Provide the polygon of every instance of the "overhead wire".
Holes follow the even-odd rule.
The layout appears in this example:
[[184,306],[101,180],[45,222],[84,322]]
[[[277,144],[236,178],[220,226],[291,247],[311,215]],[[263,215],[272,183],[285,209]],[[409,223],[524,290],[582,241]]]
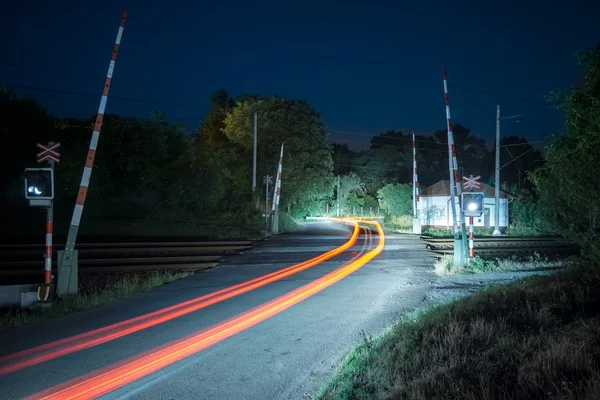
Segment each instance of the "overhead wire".
[[[71,91],[67,90],[55,89],[44,88],[32,86],[18,85],[13,84],[1,83],[0,86],[12,89],[17,89],[37,91],[52,93],[56,93],[70,95],[89,97],[99,97],[98,94]],[[183,103],[163,101],[143,99],[138,98],[109,95],[108,97],[115,100],[131,101],[133,102],[155,104],[168,105],[189,106],[198,105],[193,103]]]

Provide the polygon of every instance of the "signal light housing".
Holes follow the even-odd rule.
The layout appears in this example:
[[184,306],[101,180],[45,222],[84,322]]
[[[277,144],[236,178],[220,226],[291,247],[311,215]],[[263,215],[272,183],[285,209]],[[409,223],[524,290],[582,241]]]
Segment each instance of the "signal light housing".
[[484,210],[484,193],[480,192],[463,192],[461,195],[462,210],[465,216],[473,217],[477,217],[481,216]]
[[25,198],[29,200],[52,200],[54,196],[53,168],[27,168],[24,172],[24,176]]

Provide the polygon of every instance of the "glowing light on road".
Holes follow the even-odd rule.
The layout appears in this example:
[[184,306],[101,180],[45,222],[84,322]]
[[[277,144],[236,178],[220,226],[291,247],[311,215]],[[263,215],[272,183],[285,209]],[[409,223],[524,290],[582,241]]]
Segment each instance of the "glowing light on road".
[[112,365],[28,397],[27,399],[91,399],[106,394],[146,376],[209,347],[291,307],[296,304],[332,285],[358,269],[378,255],[383,249],[385,242],[383,230],[377,222],[361,221],[361,223],[375,225],[379,235],[379,242],[375,249],[371,250],[347,264],[316,280],[277,298],[215,325],[183,338],[119,363]]
[[347,242],[336,248],[311,259],[220,290],[140,316],[94,330],[15,353],[0,358],[0,376],[79,351],[99,345],[139,331],[179,317],[247,292],[284,278],[319,264],[344,252],[355,245],[360,231],[359,224],[353,221],[354,227],[353,233]]

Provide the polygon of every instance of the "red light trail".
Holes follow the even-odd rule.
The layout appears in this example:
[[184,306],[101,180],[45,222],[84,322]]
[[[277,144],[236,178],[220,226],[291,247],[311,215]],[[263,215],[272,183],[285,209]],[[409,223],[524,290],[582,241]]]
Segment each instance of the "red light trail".
[[375,249],[371,250],[339,268],[314,281],[259,306],[181,339],[172,342],[114,365],[111,365],[28,397],[25,399],[91,399],[109,393],[209,347],[293,306],[298,303],[332,285],[358,269],[378,255],[383,249],[385,242],[384,234],[378,222],[362,221],[360,222],[376,226],[379,236],[379,241]]
[[176,318],[250,291],[312,267],[342,253],[355,245],[360,231],[358,222],[343,220],[354,224],[354,230],[348,241],[341,246],[308,260],[241,283],[180,303],[143,315],[90,331],[5,356],[0,357],[0,376],[4,375],[60,357],[105,343]]

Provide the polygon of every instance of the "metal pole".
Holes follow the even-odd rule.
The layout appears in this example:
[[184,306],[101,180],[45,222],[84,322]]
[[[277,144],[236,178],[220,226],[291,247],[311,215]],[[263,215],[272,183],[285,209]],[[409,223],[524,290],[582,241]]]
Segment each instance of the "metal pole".
[[471,262],[474,257],[474,225],[473,227],[474,221],[474,217],[470,217],[469,224],[470,224],[469,231],[469,262],[470,260]]
[[253,145],[253,160],[252,181],[252,190],[254,193],[256,186],[256,180],[257,158],[257,113],[254,113],[254,124]]
[[[47,208],[46,227],[46,235],[45,240],[46,244],[45,249],[45,260],[44,283],[47,285],[51,284],[52,259],[53,229],[53,206],[54,200],[50,200],[50,204]],[[48,162],[53,171],[55,167],[55,163],[53,159],[49,159]],[[55,142],[49,142],[48,145],[49,148],[55,144]]]
[[73,294],[77,292],[77,282],[71,282],[72,277],[76,277],[77,265],[74,261],[77,257],[75,251],[75,245],[87,193],[103,119],[116,59],[128,12],[124,10],[121,20],[114,46],[97,115],[80,184],[79,190],[66,242],[64,252],[59,267],[57,290],[57,295],[68,294]]
[[499,222],[500,218],[500,203],[499,199],[500,193],[500,130],[500,105],[497,105],[496,122],[496,132],[495,155],[495,199],[494,222],[494,228],[493,235],[497,236],[501,235]]

